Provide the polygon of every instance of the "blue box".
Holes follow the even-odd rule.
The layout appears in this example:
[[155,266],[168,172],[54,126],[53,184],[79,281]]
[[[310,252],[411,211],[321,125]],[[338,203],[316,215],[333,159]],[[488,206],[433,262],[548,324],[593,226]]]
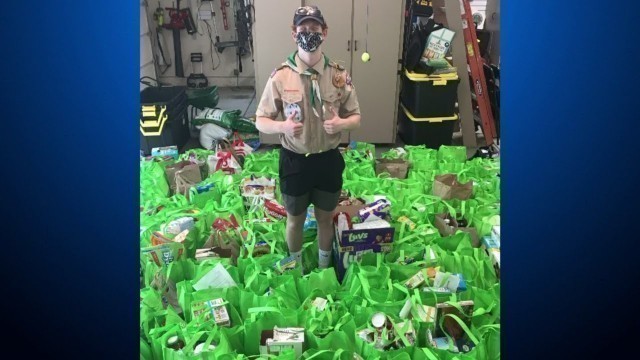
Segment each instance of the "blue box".
[[179,156],[179,152],[177,146],[171,145],[173,146],[156,147],[151,150],[151,156],[171,156],[176,160],[177,160]]

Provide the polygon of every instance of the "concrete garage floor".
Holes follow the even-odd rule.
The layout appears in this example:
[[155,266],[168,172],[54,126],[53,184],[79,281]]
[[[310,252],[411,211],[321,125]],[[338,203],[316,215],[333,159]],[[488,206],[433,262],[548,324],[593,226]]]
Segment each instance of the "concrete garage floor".
[[[241,110],[244,117],[254,117],[259,99],[256,99],[256,93],[254,88],[250,87],[227,87],[218,89],[219,99],[218,107],[227,110]],[[385,152],[394,147],[400,147],[404,145],[402,141],[398,136],[395,144],[376,144],[376,156],[380,156],[381,153]],[[195,148],[201,148],[198,137],[192,137],[182,150],[184,151]],[[462,146],[462,132],[455,132],[453,135],[453,145],[457,145]],[[477,133],[478,139],[478,146],[483,146],[486,144],[481,132]],[[278,146],[263,145],[258,151],[265,151]],[[473,155],[477,150],[477,148],[468,148],[467,151],[469,157]]]

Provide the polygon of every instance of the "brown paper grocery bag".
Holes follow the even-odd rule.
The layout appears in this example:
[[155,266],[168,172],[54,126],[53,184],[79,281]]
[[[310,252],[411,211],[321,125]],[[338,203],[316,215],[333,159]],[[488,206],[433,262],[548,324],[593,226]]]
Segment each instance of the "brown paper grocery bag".
[[456,199],[465,200],[471,198],[473,191],[473,182],[462,183],[458,182],[457,175],[455,174],[444,174],[435,176],[433,187],[433,195],[438,196],[444,200]]
[[[480,247],[480,239],[477,231],[475,227],[460,227],[456,219],[452,217],[448,214],[436,214],[435,219],[435,226],[443,237],[454,235],[458,230],[465,232],[469,234],[472,246],[476,248]],[[449,223],[447,224],[445,219],[449,219]]]
[[456,229],[461,231],[466,232],[470,235],[471,243],[474,248],[479,248],[481,245],[479,236],[477,231],[475,227],[459,227]]
[[[458,228],[458,224],[455,218],[448,214],[435,214],[435,225],[442,237],[450,236],[455,234]],[[450,222],[447,224],[447,220]]]
[[[182,161],[169,165],[164,170],[171,188],[172,194],[179,193],[185,194],[184,186],[177,190],[176,179],[176,175],[177,173],[181,183],[196,184],[202,181],[202,177],[199,165],[192,163],[189,161]],[[185,192],[188,194],[188,187]]]
[[389,173],[392,177],[401,179],[405,179],[407,176],[409,168],[409,164],[408,161],[400,159],[375,159],[375,169],[376,175],[385,172]]

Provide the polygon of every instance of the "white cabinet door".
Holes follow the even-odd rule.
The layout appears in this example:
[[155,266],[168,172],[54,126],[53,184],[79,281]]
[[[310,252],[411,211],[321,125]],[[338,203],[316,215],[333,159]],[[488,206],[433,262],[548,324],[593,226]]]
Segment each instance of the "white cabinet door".
[[[403,1],[373,0],[354,0],[354,15],[353,28],[354,48],[352,72],[352,77],[358,96],[362,118],[360,128],[351,132],[351,140],[362,141],[373,143],[393,143],[395,139],[398,90],[398,77],[397,73],[402,37],[402,21],[404,9]],[[360,59],[367,46],[371,61],[365,63]],[[368,20],[367,16],[367,3],[369,3]]]

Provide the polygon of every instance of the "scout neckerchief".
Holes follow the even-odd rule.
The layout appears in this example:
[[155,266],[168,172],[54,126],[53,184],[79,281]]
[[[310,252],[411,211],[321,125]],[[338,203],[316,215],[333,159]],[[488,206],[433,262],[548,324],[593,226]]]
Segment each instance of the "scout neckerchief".
[[[295,57],[299,51],[295,51],[287,58],[286,65],[297,71],[302,75],[311,76],[311,106],[314,113],[316,117],[320,117],[316,109],[316,96],[319,103],[322,104],[322,101],[320,89],[318,81],[318,74],[316,70],[309,66],[304,72],[300,72],[296,64]],[[324,69],[329,65],[329,58],[324,54]]]

